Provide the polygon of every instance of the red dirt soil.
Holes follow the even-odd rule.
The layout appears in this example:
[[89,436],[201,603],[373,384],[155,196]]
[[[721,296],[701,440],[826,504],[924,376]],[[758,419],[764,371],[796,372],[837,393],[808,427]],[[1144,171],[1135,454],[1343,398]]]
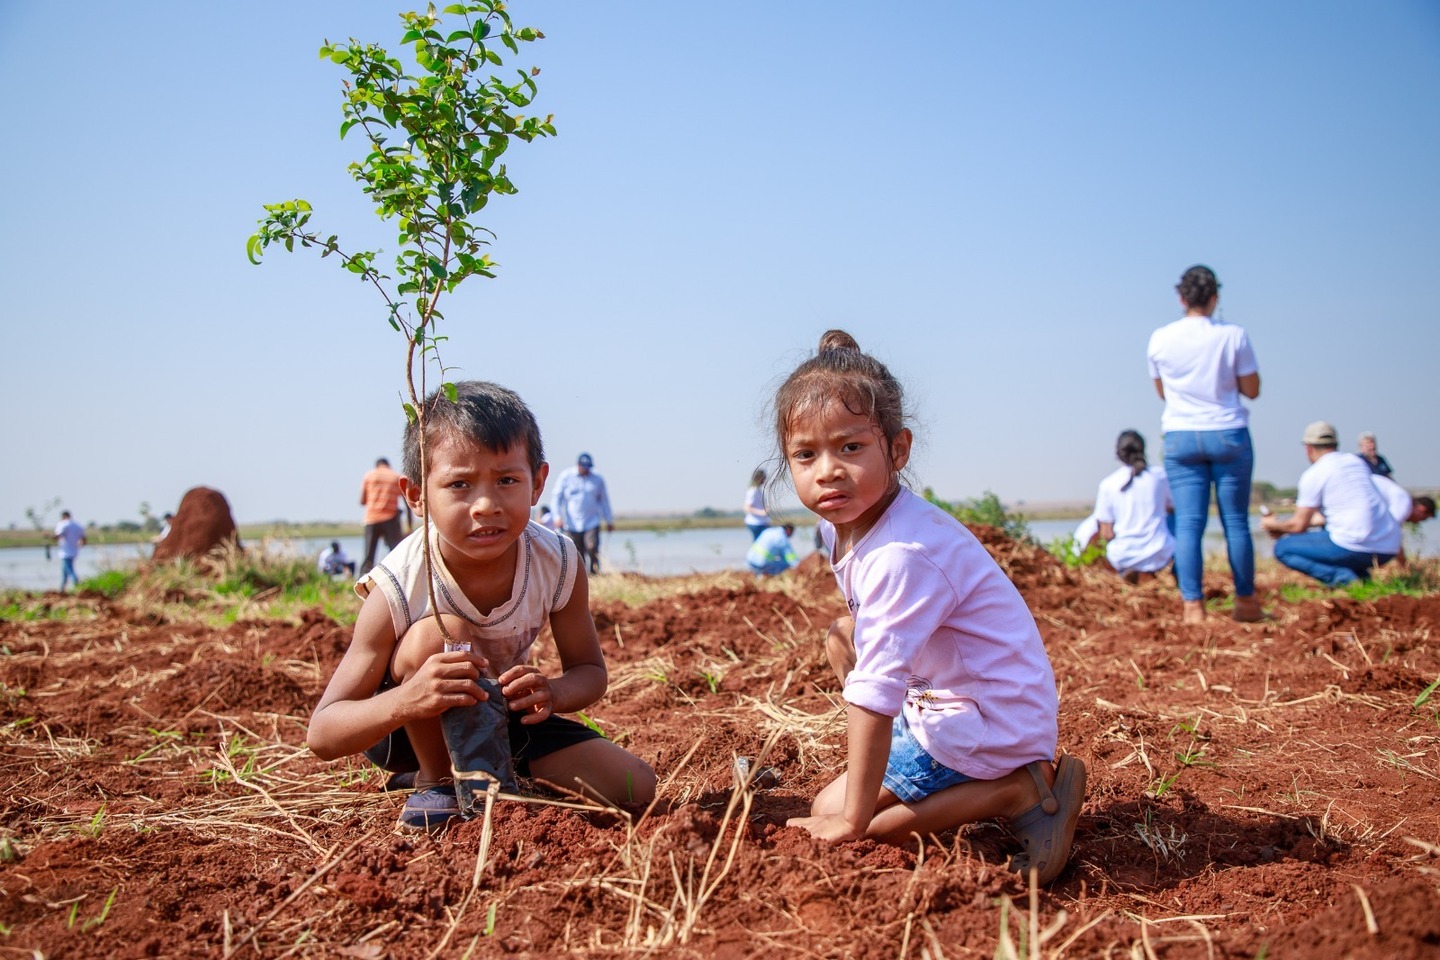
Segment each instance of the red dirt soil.
[[[589,713],[608,735],[653,763],[663,783],[654,809],[626,814],[511,801],[497,803],[484,871],[471,889],[485,825],[464,821],[435,838],[393,831],[402,796],[358,758],[322,764],[303,747],[307,718],[350,633],[316,612],[299,624],[241,623],[222,630],[159,621],[93,595],[79,601],[93,619],[0,621],[0,957],[267,956],[414,958],[433,956],[906,957],[1018,956],[1415,958],[1440,956],[1440,696],[1415,704],[1440,671],[1440,597],[1278,602],[1273,593],[1291,574],[1261,575],[1275,621],[1244,626],[1215,615],[1203,626],[1181,626],[1174,584],[1127,585],[1111,575],[1064,569],[1042,551],[978,530],[1027,599],[1043,632],[1061,689],[1060,746],[1089,764],[1090,790],[1067,871],[1035,896],[1004,866],[1016,845],[1001,825],[986,822],[899,849],[862,841],[829,846],[785,825],[844,764],[844,720],[820,639],[842,605],[823,564],[758,587],[739,575],[687,579],[688,591],[636,606],[600,602],[593,610],[611,667],[611,693]],[[759,792],[733,790],[734,757],[762,755],[781,783]]]

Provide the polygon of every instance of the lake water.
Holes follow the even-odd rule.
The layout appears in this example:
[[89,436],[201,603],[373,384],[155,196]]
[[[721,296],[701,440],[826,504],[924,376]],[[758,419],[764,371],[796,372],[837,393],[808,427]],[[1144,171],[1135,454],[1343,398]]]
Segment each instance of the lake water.
[[[744,555],[753,540],[747,530],[739,526],[730,528],[690,529],[671,531],[620,531],[601,534],[601,572],[629,572],[660,576],[745,568]],[[0,548],[0,588],[38,591],[57,588],[61,579],[58,552],[52,549],[52,559],[47,560],[42,547]],[[75,567],[82,580],[105,570],[130,564],[151,554],[149,544],[87,546],[82,548]],[[332,538],[266,541],[267,549],[316,558],[328,546]],[[801,560],[814,551],[814,527],[797,528],[792,541]],[[363,553],[363,542],[358,536],[338,539],[344,552],[358,561]]]
[[[635,530],[601,534],[602,572],[631,572],[654,576],[679,575],[745,569],[744,556],[752,540],[747,530],[737,527],[659,531]],[[0,588],[42,590],[58,588],[61,573],[57,552],[52,549],[52,559],[46,559],[43,547],[0,548]],[[149,544],[84,546],[75,567],[83,580],[107,569],[125,565],[149,556]],[[1074,533],[1078,520],[1042,520],[1029,523],[1033,537],[1043,545]],[[316,558],[330,541],[326,538],[267,542],[267,548]],[[1427,540],[1411,526],[1406,527],[1406,552],[1412,556],[1440,556],[1440,537]],[[799,527],[791,539],[801,559],[814,552],[814,526]],[[1205,545],[1207,554],[1223,554],[1224,544],[1216,519],[1207,526]],[[1270,539],[1255,527],[1253,531],[1257,557],[1271,557]],[[363,545],[359,538],[340,538],[342,549],[358,561]]]

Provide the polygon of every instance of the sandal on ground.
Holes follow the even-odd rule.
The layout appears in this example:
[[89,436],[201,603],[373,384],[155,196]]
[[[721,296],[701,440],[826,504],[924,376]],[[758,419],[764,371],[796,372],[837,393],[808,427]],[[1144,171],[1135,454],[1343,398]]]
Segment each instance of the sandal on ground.
[[1038,762],[1026,765],[1040,791],[1041,801],[1010,823],[1010,830],[1022,845],[1023,850],[1012,859],[1009,869],[1026,875],[1032,866],[1037,870],[1039,885],[1047,885],[1057,877],[1068,861],[1077,820],[1085,798],[1087,774],[1085,764],[1079,758],[1066,754],[1056,764],[1053,790],[1045,784]]
[[459,805],[453,783],[428,786],[418,789],[408,797],[397,821],[397,826],[406,829],[433,832],[442,828],[460,814]]

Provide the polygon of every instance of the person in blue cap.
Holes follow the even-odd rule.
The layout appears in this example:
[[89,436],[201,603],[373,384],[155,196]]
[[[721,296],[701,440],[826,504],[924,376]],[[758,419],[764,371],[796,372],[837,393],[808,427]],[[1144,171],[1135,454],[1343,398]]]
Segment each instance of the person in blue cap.
[[576,466],[563,472],[557,482],[552,500],[552,512],[556,518],[556,527],[564,532],[573,540],[591,575],[599,574],[600,564],[599,556],[600,528],[603,522],[607,531],[613,532],[614,527],[612,511],[604,479],[592,470],[593,460],[590,454],[582,452],[577,459]]

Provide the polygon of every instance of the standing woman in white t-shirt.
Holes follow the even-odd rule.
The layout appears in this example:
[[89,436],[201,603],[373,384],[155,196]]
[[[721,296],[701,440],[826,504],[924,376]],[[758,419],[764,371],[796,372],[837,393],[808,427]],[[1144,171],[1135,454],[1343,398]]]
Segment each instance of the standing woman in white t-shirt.
[[1176,287],[1185,315],[1152,333],[1147,352],[1149,371],[1165,407],[1162,417],[1166,469],[1175,509],[1176,569],[1183,601],[1183,622],[1196,624],[1204,620],[1202,581],[1202,539],[1209,511],[1210,489],[1214,487],[1235,589],[1234,619],[1249,622],[1264,617],[1254,591],[1254,556],[1248,518],[1254,455],[1243,398],[1259,397],[1260,380],[1255,353],[1244,329],[1214,317],[1220,285],[1210,268],[1198,265],[1187,270]]
[[1138,582],[1143,574],[1152,575],[1168,566],[1174,554],[1175,543],[1170,526],[1171,496],[1165,470],[1147,463],[1144,438],[1135,430],[1125,430],[1117,438],[1116,456],[1124,465],[1102,480],[1097,492],[1094,516],[1099,526],[1098,537],[1107,542],[1106,557],[1113,568],[1130,582]]
[[745,523],[754,541],[758,539],[761,533],[770,526],[770,519],[766,505],[764,487],[767,477],[763,469],[756,469],[753,473],[744,500]]

